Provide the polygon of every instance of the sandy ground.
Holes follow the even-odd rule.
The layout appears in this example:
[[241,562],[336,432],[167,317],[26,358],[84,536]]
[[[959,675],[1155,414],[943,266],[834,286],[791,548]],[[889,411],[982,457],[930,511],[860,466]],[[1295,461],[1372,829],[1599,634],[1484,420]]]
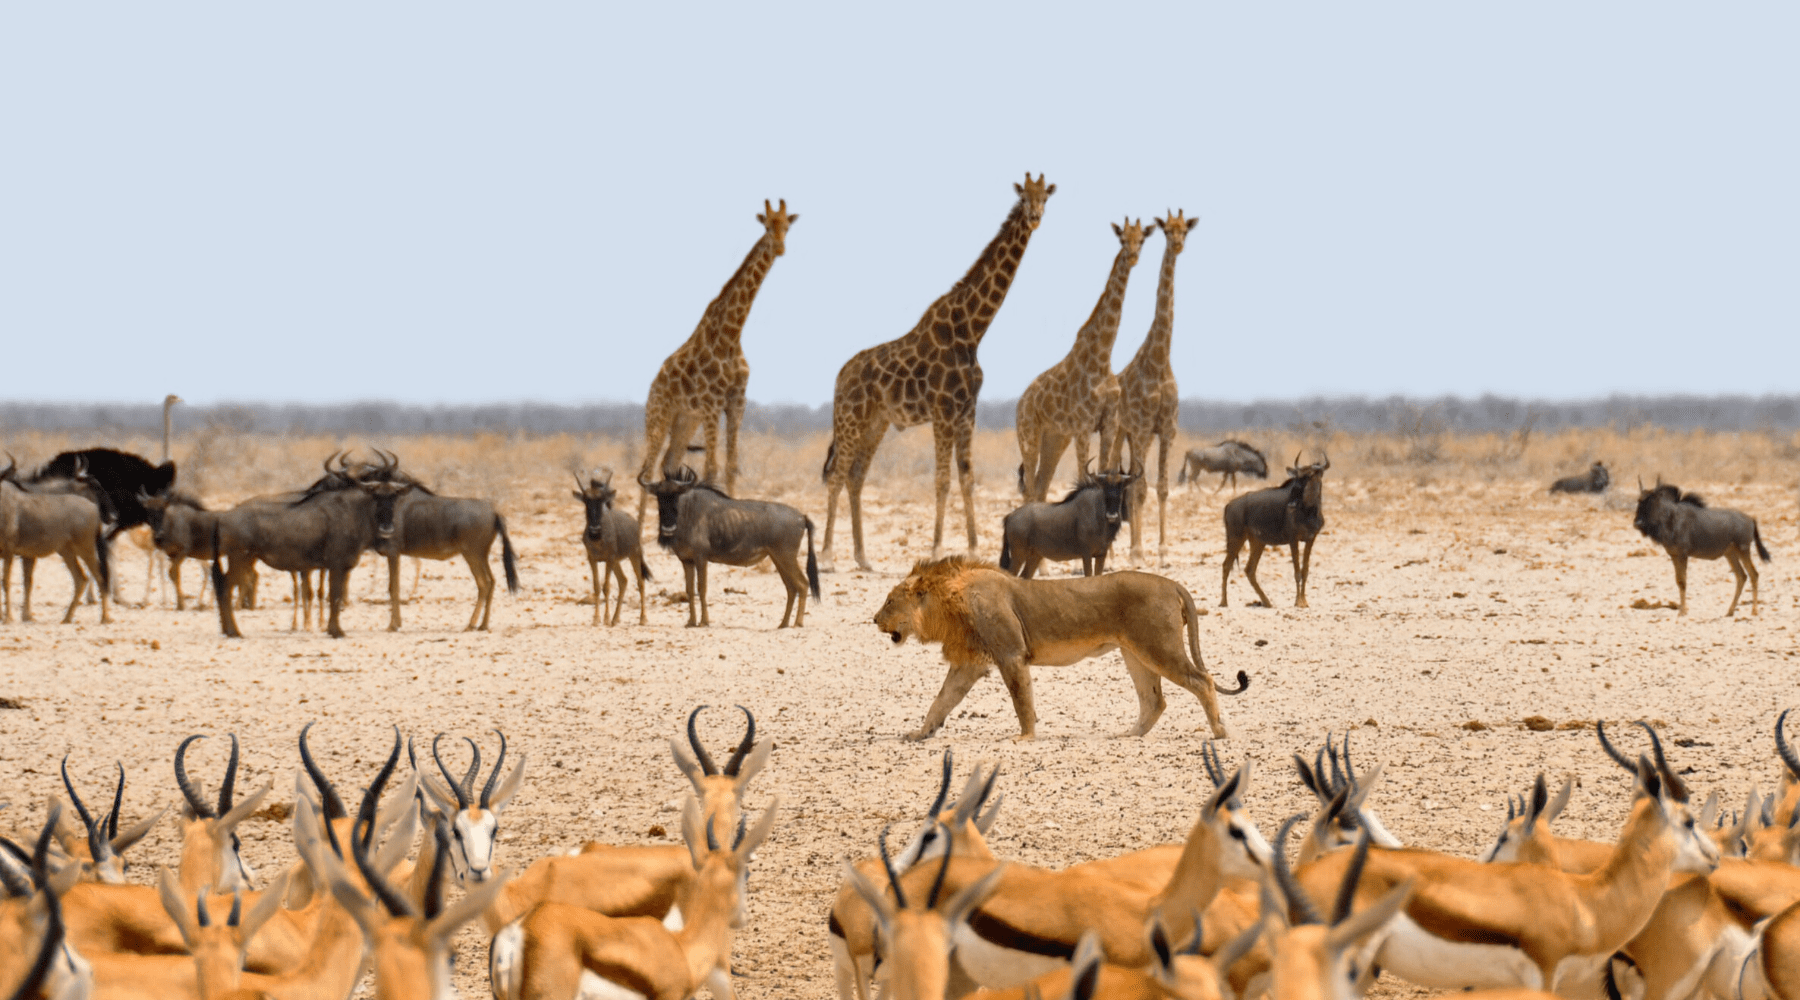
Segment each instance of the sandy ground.
[[[547,481],[514,491],[508,511],[521,562],[521,595],[497,598],[492,634],[461,633],[474,588],[461,564],[431,563],[402,633],[385,633],[384,574],[368,560],[354,579],[345,640],[289,633],[285,583],[264,577],[265,609],[241,615],[246,640],[222,640],[215,614],[126,608],[105,628],[86,607],[72,628],[54,624],[69,583],[59,565],[39,570],[39,624],[0,626],[0,694],[24,704],[0,715],[0,829],[30,829],[66,752],[83,791],[98,800],[116,758],[126,766],[128,819],[179,800],[169,764],[177,740],[191,732],[238,733],[246,751],[241,789],[275,780],[274,802],[290,800],[298,727],[312,719],[322,762],[352,800],[383,754],[393,724],[415,737],[503,730],[531,761],[527,783],[504,818],[503,859],[518,865],[586,839],[645,842],[654,826],[676,831],[683,783],[666,749],[691,705],[744,703],[779,747],[749,796],[754,808],[781,796],[783,818],[751,870],[751,921],[736,945],[738,988],[746,998],[833,996],[825,918],[843,857],[867,854],[884,822],[914,823],[931,796],[939,753],[954,747],[962,774],[979,759],[999,761],[1007,800],[991,843],[1001,856],[1054,867],[1181,839],[1210,788],[1200,765],[1202,711],[1178,690],[1158,727],[1144,739],[1109,739],[1132,721],[1136,704],[1117,656],[1035,673],[1040,738],[1015,744],[1016,722],[998,680],[984,680],[936,739],[916,745],[898,739],[917,724],[945,672],[935,649],[892,646],[868,618],[929,541],[931,504],[869,492],[872,573],[831,574],[803,629],[776,631],[782,585],[767,570],[714,570],[712,629],[685,630],[677,561],[655,549],[649,627],[590,628],[579,504]],[[1314,555],[1310,610],[1295,610],[1285,555],[1265,560],[1261,577],[1277,608],[1253,608],[1240,571],[1232,583],[1232,606],[1202,618],[1202,647],[1215,676],[1248,670],[1252,691],[1224,704],[1234,732],[1222,755],[1257,765],[1248,804],[1267,835],[1306,802],[1288,757],[1350,727],[1360,762],[1386,764],[1386,782],[1371,801],[1405,842],[1473,855],[1495,832],[1505,800],[1540,770],[1582,778],[1561,833],[1611,838],[1628,803],[1623,777],[1602,757],[1590,730],[1527,732],[1519,720],[1658,719],[1696,789],[1739,801],[1752,782],[1770,789],[1777,775],[1769,731],[1778,710],[1800,702],[1794,629],[1800,625],[1794,494],[1782,486],[1684,483],[1756,515],[1777,561],[1763,568],[1762,615],[1725,619],[1731,576],[1722,561],[1694,564],[1689,618],[1629,605],[1676,596],[1669,561],[1632,530],[1627,497],[1548,497],[1539,481],[1418,484],[1406,477],[1327,478],[1327,526]],[[1218,603],[1222,501],[1209,484],[1172,501],[1168,574],[1188,584],[1203,607]],[[265,873],[292,859],[289,829],[258,819],[245,825],[245,854]],[[165,821],[133,855],[135,880],[176,861],[175,824]],[[465,930],[458,973],[465,996],[486,996],[484,940]],[[993,556],[1011,493],[990,486],[979,494],[982,552]],[[702,730],[718,754],[739,734],[736,713],[710,713]],[[216,739],[198,748],[189,767],[215,787],[225,747]],[[143,557],[119,547],[127,595],[142,593]],[[792,496],[823,526],[822,495]]]

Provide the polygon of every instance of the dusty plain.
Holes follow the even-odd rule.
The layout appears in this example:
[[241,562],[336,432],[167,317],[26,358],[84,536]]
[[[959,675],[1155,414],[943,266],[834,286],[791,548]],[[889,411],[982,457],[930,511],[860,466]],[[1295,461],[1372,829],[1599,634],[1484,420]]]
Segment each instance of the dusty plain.
[[[128,821],[179,801],[169,762],[187,733],[239,734],[246,758],[240,790],[274,781],[273,803],[291,802],[297,730],[312,719],[321,763],[351,800],[374,772],[396,725],[408,736],[475,735],[491,761],[498,727],[530,761],[527,783],[503,818],[503,862],[519,866],[582,841],[653,842],[677,835],[682,782],[666,744],[693,705],[747,705],[778,749],[748,796],[753,810],[781,797],[781,823],[752,866],[750,922],[736,943],[736,987],[744,998],[834,997],[824,918],[844,857],[868,855],[884,823],[910,832],[932,795],[940,753],[956,750],[959,778],[978,761],[999,762],[1006,801],[991,843],[1002,857],[1054,867],[1181,839],[1211,788],[1200,765],[1203,715],[1193,698],[1172,689],[1167,714],[1145,739],[1114,739],[1134,718],[1135,702],[1118,656],[1034,672],[1040,737],[1024,744],[999,680],[984,679],[935,739],[905,743],[945,674],[936,648],[894,647],[868,620],[887,592],[931,546],[930,437],[918,429],[889,439],[865,497],[871,572],[854,572],[844,516],[837,565],[802,629],[776,630],[783,588],[767,567],[713,570],[711,629],[684,629],[680,565],[650,541],[650,624],[594,628],[571,468],[612,464],[630,509],[637,449],[608,439],[376,439],[442,492],[499,500],[518,551],[522,591],[496,598],[492,633],[463,633],[474,588],[461,563],[428,563],[401,633],[386,633],[385,570],[368,556],[353,579],[344,640],[290,630],[286,581],[265,573],[262,609],[240,615],[246,639],[221,639],[215,613],[123,606],[108,627],[86,606],[73,626],[56,625],[70,585],[61,565],[39,564],[35,623],[0,626],[0,721],[0,830],[22,837],[40,821],[63,754],[90,803],[106,796],[115,759],[126,771]],[[1542,771],[1581,780],[1560,833],[1611,839],[1627,807],[1627,782],[1597,749],[1590,720],[1656,719],[1694,788],[1734,801],[1777,780],[1770,729],[1779,710],[1799,703],[1795,441],[1777,436],[1599,432],[1539,437],[1350,436],[1309,427],[1260,437],[1283,459],[1301,448],[1330,450],[1323,532],[1314,555],[1309,609],[1295,609],[1286,553],[1269,552],[1259,576],[1276,607],[1257,608],[1239,570],[1227,609],[1218,604],[1223,540],[1216,476],[1171,491],[1167,574],[1189,586],[1203,609],[1201,647],[1215,677],[1249,671],[1251,691],[1223,702],[1233,733],[1221,756],[1256,766],[1248,803],[1266,835],[1308,803],[1289,758],[1349,729],[1359,765],[1387,768],[1372,803],[1404,841],[1472,856],[1493,837],[1511,794]],[[1757,517],[1775,560],[1762,569],[1761,614],[1724,618],[1732,579],[1723,561],[1693,564],[1689,616],[1631,606],[1676,598],[1670,560],[1631,527],[1635,477],[1658,474]],[[241,436],[216,428],[176,443],[185,481],[214,505],[309,481],[326,452],[363,441]],[[815,477],[825,441],[749,438],[740,493],[796,504],[824,530],[825,496]],[[1014,505],[1012,434],[986,431],[978,440],[980,554],[995,557],[1001,516]],[[293,858],[288,826],[260,817],[244,827],[247,858],[267,874]],[[1613,465],[1615,490],[1604,496],[1549,496],[1548,479],[1581,470],[1596,455]],[[176,825],[166,820],[130,855],[137,882],[176,860]],[[487,995],[484,936],[466,929],[456,970],[464,996]],[[143,598],[146,557],[123,540],[114,552],[126,597]],[[16,435],[5,442],[28,463],[91,441]],[[702,718],[704,739],[721,755],[740,732],[737,714],[717,709]],[[212,739],[190,757],[191,771],[216,788],[226,747]],[[956,549],[961,517],[954,499],[947,533]],[[1534,715],[1560,728],[1532,732],[1521,721]],[[1388,978],[1377,995],[1410,993]]]

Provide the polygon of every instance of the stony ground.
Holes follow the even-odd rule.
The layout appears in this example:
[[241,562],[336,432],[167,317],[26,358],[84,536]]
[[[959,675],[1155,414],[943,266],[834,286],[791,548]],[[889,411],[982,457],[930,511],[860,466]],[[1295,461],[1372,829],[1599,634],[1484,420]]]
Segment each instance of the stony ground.
[[[0,719],[0,828],[23,833],[40,815],[64,753],[84,793],[97,800],[115,759],[126,767],[128,819],[178,800],[169,762],[177,741],[191,732],[240,735],[249,785],[274,780],[273,802],[291,800],[297,729],[311,719],[323,765],[350,794],[372,775],[395,725],[416,738],[444,731],[481,737],[491,759],[497,727],[530,759],[528,782],[504,818],[503,857],[518,865],[586,839],[641,843],[675,832],[682,785],[666,747],[692,705],[747,705],[779,747],[749,796],[754,808],[781,798],[782,821],[753,866],[751,922],[737,943],[738,991],[747,998],[833,996],[824,918],[843,857],[869,853],[883,823],[914,823],[931,796],[939,753],[954,747],[963,766],[997,760],[1007,801],[991,842],[1001,856],[1054,867],[1182,838],[1209,786],[1200,765],[1202,711],[1178,690],[1159,726],[1144,739],[1109,739],[1131,722],[1136,706],[1117,656],[1035,674],[1040,738],[1023,745],[999,681],[984,680],[936,739],[904,744],[944,676],[936,650],[893,646],[868,620],[929,540],[931,505],[870,492],[872,573],[833,573],[803,629],[776,631],[782,586],[767,570],[714,570],[712,629],[684,629],[677,561],[654,550],[650,625],[591,628],[579,508],[559,486],[516,489],[509,514],[524,578],[520,596],[497,598],[492,633],[462,633],[474,587],[460,564],[429,564],[400,634],[385,633],[384,572],[368,561],[355,578],[345,640],[289,631],[284,582],[264,578],[265,609],[241,616],[247,639],[222,640],[213,614],[124,607],[107,627],[86,607],[73,627],[54,624],[69,585],[59,566],[39,569],[39,624],[0,626],[0,695],[12,700]],[[1327,527],[1314,554],[1310,610],[1295,610],[1285,554],[1265,560],[1260,579],[1278,606],[1254,609],[1240,571],[1230,605],[1202,618],[1202,648],[1216,676],[1248,670],[1252,691],[1224,704],[1236,736],[1221,747],[1225,760],[1256,763],[1249,805],[1267,834],[1305,802],[1288,758],[1348,728],[1363,766],[1385,763],[1387,780],[1371,801],[1405,842],[1473,855],[1495,832],[1505,800],[1541,770],[1582,779],[1561,832],[1609,838],[1624,814],[1627,791],[1582,724],[1594,719],[1658,719],[1695,788],[1735,799],[1776,779],[1770,733],[1776,712],[1800,702],[1794,629],[1800,625],[1794,494],[1776,486],[1691,483],[1714,502],[1754,512],[1778,561],[1763,567],[1762,615],[1724,618],[1731,578],[1723,562],[1694,564],[1688,618],[1653,606],[1676,596],[1669,560],[1631,529],[1629,499],[1547,496],[1538,481],[1417,483],[1405,478],[1332,475],[1326,493]],[[1167,568],[1205,607],[1218,603],[1222,501],[1210,486],[1174,496]],[[292,857],[289,829],[271,820],[247,823],[245,853],[266,873]],[[134,854],[138,880],[176,859],[175,825],[166,821]],[[464,996],[485,996],[485,941],[467,930],[459,970]],[[981,492],[982,552],[992,555],[1011,492]],[[705,739],[722,749],[740,732],[734,713],[705,716]],[[217,739],[197,749],[190,767],[216,784],[224,751]],[[120,548],[128,595],[142,592],[142,557]],[[823,525],[819,496],[794,497]],[[1521,721],[1536,715],[1557,727],[1533,732]]]

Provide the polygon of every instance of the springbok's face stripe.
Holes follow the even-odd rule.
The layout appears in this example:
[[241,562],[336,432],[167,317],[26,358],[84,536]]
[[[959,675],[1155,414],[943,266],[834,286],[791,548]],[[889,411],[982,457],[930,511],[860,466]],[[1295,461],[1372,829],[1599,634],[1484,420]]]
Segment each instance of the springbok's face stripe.
[[457,812],[452,823],[451,856],[459,881],[483,882],[492,875],[493,858],[498,831],[497,814],[490,810],[473,808]]

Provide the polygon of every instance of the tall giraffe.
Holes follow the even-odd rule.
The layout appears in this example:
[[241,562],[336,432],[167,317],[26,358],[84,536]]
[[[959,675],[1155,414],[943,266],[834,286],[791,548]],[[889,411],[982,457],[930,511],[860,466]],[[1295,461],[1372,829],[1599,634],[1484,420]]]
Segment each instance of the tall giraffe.
[[[705,445],[704,480],[713,481],[718,471],[718,427],[721,410],[725,420],[725,489],[732,492],[738,470],[738,434],[743,416],[749,368],[741,348],[741,333],[756,295],[776,258],[784,254],[786,232],[799,216],[788,212],[783,198],[775,209],[765,199],[765,212],[755,216],[766,230],[706,310],[691,337],[666,359],[652,382],[645,410],[645,455],[638,478],[645,481],[659,460],[665,477],[679,468],[697,424],[703,428]],[[638,515],[641,524],[649,493],[640,491]]]
[[963,278],[930,306],[912,330],[899,338],[859,352],[842,367],[835,385],[832,440],[822,471],[830,495],[820,565],[833,569],[833,533],[839,494],[847,484],[856,566],[870,570],[864,551],[860,499],[870,462],[889,424],[902,429],[930,421],[932,426],[936,467],[936,513],[933,556],[941,555],[952,453],[957,461],[970,551],[976,544],[970,452],[978,393],[984,377],[976,357],[978,346],[1006,297],[1030,237],[1041,221],[1046,201],[1056,188],[1026,174],[1024,185],[1013,184],[1019,197],[997,234]]
[[[1153,221],[1164,233],[1166,242],[1161,267],[1153,322],[1143,345],[1119,375],[1121,393],[1118,432],[1130,449],[1132,462],[1147,468],[1149,443],[1152,437],[1158,440],[1157,491],[1159,502],[1159,561],[1166,566],[1166,536],[1169,454],[1177,428],[1178,388],[1169,360],[1172,336],[1175,264],[1189,230],[1199,220],[1185,218],[1180,210]],[[1129,507],[1132,534],[1130,559],[1134,565],[1142,562],[1141,532],[1143,503],[1147,498],[1147,483],[1142,478],[1134,483]],[[1124,455],[1115,445],[1115,454]]]
[[1085,470],[1089,457],[1089,436],[1098,430],[1101,468],[1109,468],[1114,460],[1120,385],[1110,366],[1131,269],[1136,265],[1146,232],[1140,221],[1125,219],[1125,226],[1111,225],[1121,244],[1102,293],[1087,322],[1079,329],[1070,354],[1034,379],[1019,400],[1016,413],[1016,429],[1021,456],[1020,487],[1026,501],[1043,501],[1062,455],[1073,439],[1078,466]]

